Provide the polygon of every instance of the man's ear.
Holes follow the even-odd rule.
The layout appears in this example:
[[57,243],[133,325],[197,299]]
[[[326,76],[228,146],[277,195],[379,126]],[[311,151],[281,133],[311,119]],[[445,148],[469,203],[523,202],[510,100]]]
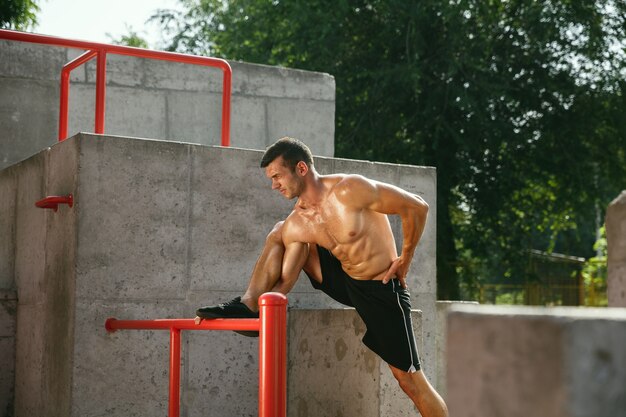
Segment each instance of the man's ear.
[[305,176],[309,170],[309,168],[307,164],[303,161],[299,161],[296,166],[296,173],[301,176]]

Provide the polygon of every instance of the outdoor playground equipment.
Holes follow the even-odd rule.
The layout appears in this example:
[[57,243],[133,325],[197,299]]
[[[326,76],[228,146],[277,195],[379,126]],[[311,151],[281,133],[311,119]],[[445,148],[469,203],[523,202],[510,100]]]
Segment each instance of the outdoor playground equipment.
[[282,293],[264,293],[259,299],[260,319],[207,319],[198,324],[192,319],[125,320],[119,320],[111,318],[106,321],[105,328],[110,332],[123,329],[150,330],[170,330],[170,358],[169,417],[178,417],[180,408],[180,388],[181,330],[222,330],[259,331],[259,417],[286,417],[286,323],[287,299]]
[[230,113],[232,82],[232,70],[228,62],[222,59],[138,48],[67,39],[43,35],[0,29],[0,39],[3,39],[86,50],[83,54],[63,66],[61,74],[60,105],[58,138],[60,142],[67,138],[69,89],[69,78],[71,71],[86,63],[95,57],[97,61],[96,79],[95,122],[94,133],[103,134],[105,126],[106,88],[106,62],[107,54],[113,54],[167,61],[218,68],[223,71],[222,97],[222,113],[221,146],[230,146]]

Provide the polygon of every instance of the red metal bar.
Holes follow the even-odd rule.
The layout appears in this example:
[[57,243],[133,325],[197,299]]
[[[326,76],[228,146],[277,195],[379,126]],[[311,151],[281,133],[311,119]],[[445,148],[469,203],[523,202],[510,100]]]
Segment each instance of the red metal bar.
[[74,195],[70,194],[65,196],[48,196],[34,203],[37,208],[51,209],[56,212],[59,204],[68,204],[69,207],[73,207],[73,196]]
[[180,405],[180,379],[181,357],[181,348],[180,346],[181,342],[180,329],[172,328],[170,331],[170,377],[169,400],[169,417],[179,417]]
[[61,73],[60,105],[59,128],[59,134],[58,139],[61,141],[67,138],[68,122],[69,85],[70,74],[72,70],[82,65],[90,60],[97,55],[97,51],[90,50],[81,55],[64,66]]
[[107,53],[105,48],[98,50],[97,62],[96,85],[95,122],[94,132],[98,134],[104,134],[105,118],[106,94],[106,63]]
[[286,325],[287,299],[282,293],[264,293],[259,299],[260,319],[220,319],[204,320],[197,325],[194,319],[121,320],[110,318],[106,320],[105,327],[108,332],[124,329],[155,330],[170,330],[170,358],[169,417],[179,417],[180,409],[180,330],[236,330],[259,331],[259,417],[286,417]]
[[[222,125],[221,140],[222,146],[230,146],[230,114],[232,70],[228,62],[222,59],[209,57],[203,57],[185,54],[161,51],[156,51],[139,48],[68,39],[16,31],[0,29],[0,39],[4,39],[42,44],[95,51],[104,55],[113,54],[168,61],[219,68],[224,72],[222,99]],[[104,128],[104,113],[102,112],[101,121],[102,128]],[[99,88],[106,88],[104,84]],[[105,99],[101,98],[102,104]],[[105,65],[104,61],[100,65]],[[99,79],[97,75],[97,84]]]
[[260,330],[259,355],[260,360],[259,367],[259,417],[286,417],[286,312],[287,298],[281,293],[266,293],[259,300],[261,326]]

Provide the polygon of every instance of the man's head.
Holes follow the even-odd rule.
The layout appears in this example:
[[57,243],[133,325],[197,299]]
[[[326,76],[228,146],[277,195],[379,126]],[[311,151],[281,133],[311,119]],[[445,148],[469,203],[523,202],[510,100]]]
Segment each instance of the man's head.
[[288,137],[283,137],[267,148],[262,158],[260,165],[261,168],[265,168],[276,159],[281,156],[286,166],[293,171],[295,170],[297,164],[301,161],[306,163],[309,168],[313,165],[313,158],[310,149],[302,142],[296,139]]
[[272,189],[278,190],[285,198],[290,199],[300,196],[306,186],[305,180],[310,173],[314,172],[312,155],[310,149],[303,143],[295,139],[286,137],[280,139],[272,145],[268,147],[261,161],[261,167],[265,169],[266,176],[272,181]]

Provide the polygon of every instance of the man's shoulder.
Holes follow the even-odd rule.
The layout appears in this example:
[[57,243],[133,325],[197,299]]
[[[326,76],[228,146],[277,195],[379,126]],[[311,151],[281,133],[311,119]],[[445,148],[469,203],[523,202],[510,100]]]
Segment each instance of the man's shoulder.
[[331,193],[336,195],[340,200],[345,199],[351,200],[355,195],[366,193],[373,191],[374,185],[373,181],[361,175],[355,174],[338,174],[341,175],[336,178],[331,190]]

